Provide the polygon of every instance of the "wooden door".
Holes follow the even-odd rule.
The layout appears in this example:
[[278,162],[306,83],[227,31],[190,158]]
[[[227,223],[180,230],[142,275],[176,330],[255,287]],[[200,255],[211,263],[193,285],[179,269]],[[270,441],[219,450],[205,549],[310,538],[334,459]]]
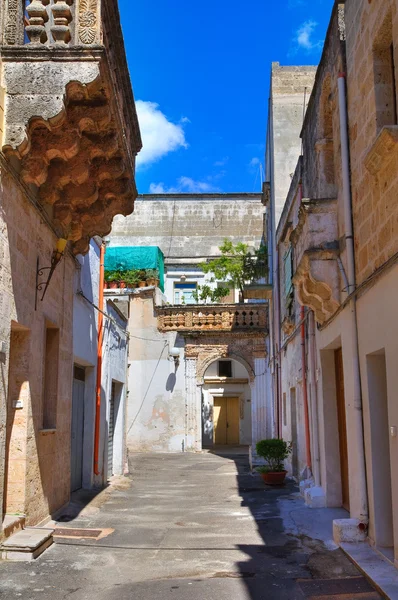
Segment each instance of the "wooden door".
[[342,506],[349,511],[349,480],[348,461],[347,438],[346,416],[344,386],[344,376],[342,350],[340,347],[335,353],[336,394],[339,441],[340,461],[342,492]]
[[239,425],[240,421],[239,398],[221,397],[216,397],[214,400],[214,443],[218,445],[230,445],[239,444]]
[[234,445],[239,444],[239,429],[240,417],[239,402],[239,398],[227,398],[227,445]]
[[218,397],[214,399],[214,444],[220,444],[225,445],[227,442],[227,405],[226,398]]

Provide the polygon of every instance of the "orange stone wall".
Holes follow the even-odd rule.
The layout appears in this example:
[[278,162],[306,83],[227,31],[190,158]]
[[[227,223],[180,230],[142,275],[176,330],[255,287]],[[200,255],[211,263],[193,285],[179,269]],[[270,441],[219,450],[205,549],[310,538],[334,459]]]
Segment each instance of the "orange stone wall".
[[395,65],[398,69],[398,6],[396,0],[346,0],[346,7],[348,107],[352,178],[354,232],[355,237],[357,284],[361,283],[398,250],[398,140],[396,131],[382,130],[379,117],[380,105],[384,105],[383,123],[393,120],[386,91],[386,72],[378,58],[379,47],[390,43],[389,38],[391,34],[395,49]]
[[[68,254],[57,267],[43,303],[39,300],[35,311],[36,264],[38,257],[40,266],[49,266],[56,237],[13,178],[6,170],[1,169],[0,195],[0,341],[5,342],[5,353],[0,355],[0,421],[8,427],[0,427],[0,495],[4,484],[6,498],[4,504],[6,511],[12,513],[26,513],[28,525],[36,524],[66,503],[69,498],[70,474],[70,432],[73,352],[72,343],[72,320],[74,261]],[[59,329],[59,355],[56,428],[51,430],[43,430],[42,423],[45,329],[49,323]],[[56,365],[57,356],[52,359]]]

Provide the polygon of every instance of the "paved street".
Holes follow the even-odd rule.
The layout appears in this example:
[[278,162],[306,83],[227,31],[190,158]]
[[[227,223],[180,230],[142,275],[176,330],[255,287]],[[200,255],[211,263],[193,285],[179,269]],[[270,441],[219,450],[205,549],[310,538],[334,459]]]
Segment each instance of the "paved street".
[[[289,485],[282,489],[266,489],[260,478],[249,473],[246,456],[239,454],[225,456],[204,453],[169,455],[135,455],[131,461],[131,485],[120,486],[105,498],[105,503],[94,502],[72,519],[77,505],[67,512],[58,527],[104,530],[90,534],[95,538],[59,537],[53,546],[33,563],[0,563],[0,599],[46,600],[107,600],[113,598],[120,600],[239,600],[358,599],[374,600],[380,597],[330,539],[330,526],[326,521],[332,514],[343,517],[344,511],[309,510],[304,507],[295,487]],[[88,533],[74,532],[81,536]]]

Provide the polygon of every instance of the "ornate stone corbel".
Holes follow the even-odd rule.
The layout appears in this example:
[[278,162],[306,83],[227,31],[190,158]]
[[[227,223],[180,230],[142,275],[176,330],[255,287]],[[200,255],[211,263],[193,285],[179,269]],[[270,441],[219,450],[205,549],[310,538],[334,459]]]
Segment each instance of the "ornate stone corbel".
[[71,34],[69,24],[72,19],[72,15],[70,7],[74,0],[54,0],[54,4],[51,6],[54,22],[54,24],[51,28],[52,35],[56,43],[63,44],[67,44],[71,39]]
[[293,282],[296,288],[298,300],[300,304],[308,307],[314,311],[315,319],[318,323],[322,324],[332,317],[339,307],[339,303],[333,299],[331,287],[326,283],[314,278],[311,272],[311,262],[308,255],[304,255],[302,260],[293,278]]
[[25,28],[31,44],[44,44],[47,40],[47,36],[45,28],[45,24],[48,20],[48,14],[46,8],[50,0],[32,0],[26,9],[29,19],[29,24]]

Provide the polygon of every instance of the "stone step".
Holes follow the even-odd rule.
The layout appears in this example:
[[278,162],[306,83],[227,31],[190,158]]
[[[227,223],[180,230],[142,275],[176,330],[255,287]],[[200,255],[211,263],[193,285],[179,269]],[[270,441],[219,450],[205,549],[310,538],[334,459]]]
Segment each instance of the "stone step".
[[53,543],[53,535],[54,529],[44,528],[35,528],[31,527],[23,530],[16,533],[7,539],[3,541],[0,547],[2,560],[21,561],[30,561],[36,558]]
[[3,520],[1,534],[1,539],[5,539],[18,532],[24,529],[25,525],[25,515],[16,515],[6,514]]

